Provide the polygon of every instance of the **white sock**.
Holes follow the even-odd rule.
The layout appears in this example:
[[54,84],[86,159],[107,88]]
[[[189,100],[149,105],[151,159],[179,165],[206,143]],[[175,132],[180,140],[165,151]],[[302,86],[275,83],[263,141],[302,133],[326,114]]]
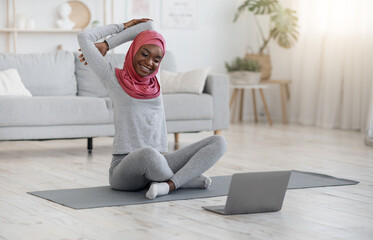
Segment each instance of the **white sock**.
[[200,176],[193,179],[184,184],[181,188],[197,188],[206,189],[210,186],[212,182],[211,178],[207,176],[202,174]]
[[164,182],[153,182],[150,187],[146,194],[146,198],[150,199],[154,199],[158,196],[160,196],[167,195],[169,192],[169,187],[168,183]]

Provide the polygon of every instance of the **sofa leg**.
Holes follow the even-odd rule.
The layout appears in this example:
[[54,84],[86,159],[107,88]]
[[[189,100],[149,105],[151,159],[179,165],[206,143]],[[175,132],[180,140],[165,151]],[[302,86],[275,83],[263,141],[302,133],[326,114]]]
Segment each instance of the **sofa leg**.
[[93,148],[93,138],[87,138],[87,147],[88,153],[91,153]]
[[214,135],[220,135],[221,134],[221,130],[215,130],[214,133]]
[[179,145],[179,133],[174,133],[174,139],[175,145],[175,149],[177,149]]

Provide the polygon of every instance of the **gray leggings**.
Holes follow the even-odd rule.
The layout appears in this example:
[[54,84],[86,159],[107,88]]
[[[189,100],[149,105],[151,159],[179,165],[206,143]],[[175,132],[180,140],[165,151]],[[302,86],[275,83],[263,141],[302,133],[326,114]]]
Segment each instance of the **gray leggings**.
[[159,182],[169,180],[173,181],[177,189],[190,180],[199,176],[215,164],[222,156],[226,150],[226,143],[223,137],[215,135],[202,140],[171,153],[163,155],[153,148],[142,148],[128,154],[113,155],[113,157],[109,173],[109,181],[111,187],[118,190],[131,191],[139,190],[145,188],[149,183],[154,181]]

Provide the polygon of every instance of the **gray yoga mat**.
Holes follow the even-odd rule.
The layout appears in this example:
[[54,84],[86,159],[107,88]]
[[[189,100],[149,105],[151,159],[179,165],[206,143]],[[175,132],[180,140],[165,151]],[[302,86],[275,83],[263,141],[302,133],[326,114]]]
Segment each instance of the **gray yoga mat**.
[[[108,186],[103,186],[99,187],[44,191],[28,192],[28,193],[54,202],[74,209],[82,209],[102,207],[117,206],[142,204],[169,201],[184,200],[190,199],[215,197],[227,195],[231,180],[231,176],[216,176],[212,178],[212,185],[207,189],[179,189],[166,196],[159,197],[153,200],[149,200],[145,198],[146,189],[139,191],[133,192],[117,191],[112,189]],[[288,186],[288,189],[296,189],[348,185],[358,184],[359,182],[351,180],[336,178],[331,176],[308,172],[304,172],[292,170]]]

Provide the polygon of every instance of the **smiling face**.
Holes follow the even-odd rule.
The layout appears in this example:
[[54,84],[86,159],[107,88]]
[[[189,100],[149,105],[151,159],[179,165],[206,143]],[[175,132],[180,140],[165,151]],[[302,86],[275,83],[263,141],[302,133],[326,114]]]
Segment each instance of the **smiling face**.
[[149,75],[153,73],[157,70],[160,63],[163,57],[163,53],[161,48],[159,46],[151,44],[142,45],[135,55],[133,59],[133,66],[136,72],[139,76],[144,77]]

